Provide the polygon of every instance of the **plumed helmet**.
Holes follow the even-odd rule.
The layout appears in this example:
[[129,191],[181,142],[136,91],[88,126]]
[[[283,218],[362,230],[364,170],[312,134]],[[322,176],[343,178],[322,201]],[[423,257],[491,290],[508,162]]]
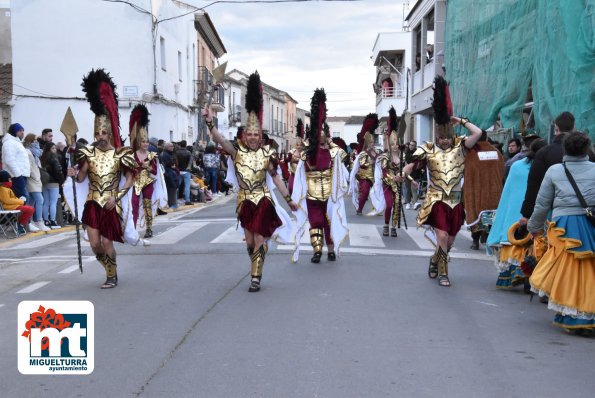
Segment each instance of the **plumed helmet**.
[[103,69],[91,70],[88,75],[84,77],[81,85],[92,110],[95,115],[94,126],[94,134],[104,130],[108,131],[112,137],[114,147],[118,148],[122,146],[122,139],[120,135],[120,131],[118,107],[118,97],[116,91],[116,87],[109,74]]

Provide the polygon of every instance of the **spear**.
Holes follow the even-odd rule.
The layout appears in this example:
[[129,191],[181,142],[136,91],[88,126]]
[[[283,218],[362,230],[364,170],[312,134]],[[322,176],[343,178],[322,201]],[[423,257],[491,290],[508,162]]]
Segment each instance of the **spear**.
[[212,73],[214,82],[213,83],[210,90],[209,95],[207,106],[211,105],[214,94],[214,91],[217,89],[217,85],[221,83],[225,77],[225,73],[227,65],[227,61],[213,69]]
[[[398,210],[397,208],[398,214],[398,227],[400,230],[401,224],[401,214],[402,216],[405,230],[407,228],[407,224],[403,207],[402,198],[402,186],[403,182],[398,184]],[[400,161],[399,174],[402,178],[403,174],[404,160],[403,158],[405,146],[399,145],[400,149]]]
[[[70,107],[68,107],[61,126],[60,131],[64,134],[69,150],[67,150],[66,156],[68,163],[68,167],[71,167],[71,156],[70,149],[75,143],[76,134],[79,130]],[[78,255],[78,261],[80,272],[83,273],[81,246],[78,213],[78,208],[76,190],[76,184],[75,177],[71,176],[72,180],[74,207],[74,215],[76,232]]]

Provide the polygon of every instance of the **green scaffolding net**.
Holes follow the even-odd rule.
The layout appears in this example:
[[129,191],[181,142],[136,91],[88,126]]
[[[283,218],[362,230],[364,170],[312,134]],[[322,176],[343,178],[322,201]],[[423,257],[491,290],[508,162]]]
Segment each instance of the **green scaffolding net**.
[[543,137],[549,137],[553,120],[560,112],[569,111],[576,117],[575,128],[587,132],[593,141],[595,134],[595,0],[448,0],[445,30],[445,55],[446,77],[450,82],[453,104],[457,112],[468,117],[482,127],[490,126],[499,119],[503,128],[511,128],[517,133],[524,128],[523,112],[532,112],[535,130]]

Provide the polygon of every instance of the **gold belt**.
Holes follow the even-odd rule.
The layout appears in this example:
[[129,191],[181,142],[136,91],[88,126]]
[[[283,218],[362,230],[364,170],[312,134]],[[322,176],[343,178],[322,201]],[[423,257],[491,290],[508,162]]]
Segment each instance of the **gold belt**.
[[94,201],[102,207],[104,207],[110,197],[116,197],[119,191],[115,189],[100,191],[90,189],[87,197],[87,201]]
[[266,197],[272,200],[271,193],[266,185],[261,188],[256,188],[252,190],[240,188],[238,192],[237,201],[238,201],[238,205],[244,201],[244,200],[248,200],[257,205],[262,198]]

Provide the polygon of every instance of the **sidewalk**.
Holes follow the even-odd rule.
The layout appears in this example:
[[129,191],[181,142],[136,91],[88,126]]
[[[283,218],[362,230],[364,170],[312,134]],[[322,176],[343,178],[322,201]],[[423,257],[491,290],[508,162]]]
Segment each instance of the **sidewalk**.
[[[216,204],[223,204],[228,202],[231,198],[235,198],[236,194],[231,194],[226,196],[222,195],[214,197],[211,201],[204,203],[195,203],[191,205],[181,205],[176,209],[166,209],[164,215],[155,216],[156,223],[161,219],[168,219],[173,217],[178,218],[186,215],[192,212],[198,211]],[[25,242],[32,239],[66,232],[70,232],[75,230],[75,225],[66,225],[59,229],[54,229],[46,232],[42,231],[36,232],[28,232],[24,235],[14,238],[7,239],[3,236],[0,236],[0,249],[10,248],[13,245]]]

